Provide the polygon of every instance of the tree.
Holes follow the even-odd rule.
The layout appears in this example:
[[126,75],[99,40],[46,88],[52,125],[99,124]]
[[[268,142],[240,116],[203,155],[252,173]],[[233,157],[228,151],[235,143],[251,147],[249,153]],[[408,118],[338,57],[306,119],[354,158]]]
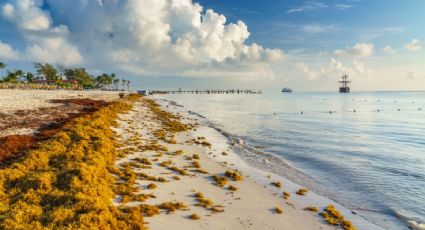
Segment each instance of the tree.
[[127,91],[130,91],[130,82],[131,81],[127,80]]
[[91,78],[93,77],[89,75],[84,68],[70,68],[64,70],[64,73],[68,80],[73,80],[77,81],[79,86],[85,88],[94,88],[95,83],[95,79]]
[[46,79],[47,80],[52,80],[56,81],[59,80],[59,75],[58,77],[57,71],[51,64],[47,63],[43,65],[44,64],[38,63],[34,63],[34,66],[37,71],[38,74],[43,75]]
[[2,62],[0,62],[0,68],[2,71],[2,79],[4,76],[3,72],[7,65]]
[[34,74],[30,72],[27,72],[27,74],[25,76],[27,82],[30,83],[34,83]]
[[109,75],[104,73],[104,74],[101,75],[96,77],[96,83],[97,87],[102,88],[106,87],[105,86],[109,89],[112,83],[112,76]]
[[125,79],[121,79],[121,83],[122,89],[121,87],[122,91],[124,91],[124,88],[126,84],[126,80]]
[[118,90],[118,85],[120,81],[120,78],[119,80],[113,72],[111,75],[111,76],[113,80],[114,89],[117,90]]
[[19,78],[23,76],[23,71],[21,70],[17,70],[13,72],[8,72],[7,76],[4,79],[3,77],[3,82],[16,83],[20,82],[19,81]]

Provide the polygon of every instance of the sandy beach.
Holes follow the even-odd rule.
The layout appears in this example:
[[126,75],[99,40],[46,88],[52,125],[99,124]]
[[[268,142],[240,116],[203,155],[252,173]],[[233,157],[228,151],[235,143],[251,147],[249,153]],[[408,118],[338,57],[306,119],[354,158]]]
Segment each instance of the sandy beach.
[[[109,172],[115,177],[116,183],[109,182],[108,187],[116,192],[114,196],[104,202],[119,210],[134,208],[142,213],[144,226],[153,229],[170,229],[170,225],[177,229],[333,229],[337,228],[350,229],[381,229],[335,203],[285,179],[273,174],[252,168],[245,163],[231,149],[227,139],[217,131],[211,128],[199,125],[195,119],[183,116],[169,105],[160,106],[151,99],[141,98],[133,102],[131,111],[119,114],[116,124],[112,128],[117,143],[115,152],[119,153],[114,165],[107,165]],[[23,108],[28,111],[34,111],[43,108],[56,106],[50,102],[54,99],[88,98],[93,100],[118,101],[117,93],[105,92],[49,92],[27,91],[2,91],[0,103],[3,116],[18,111]],[[342,212],[323,211],[328,205],[332,205]],[[0,135],[10,135],[4,129]],[[326,223],[325,218],[329,221],[334,221],[332,225]],[[66,109],[73,104],[65,104]]]
[[[169,215],[165,213],[145,219],[149,224],[150,229],[169,229],[171,225],[179,229],[335,229],[324,223],[315,212],[306,211],[294,204],[291,197],[287,202],[283,197],[283,190],[274,193],[247,177],[240,181],[232,181],[228,177],[229,181],[224,187],[216,186],[210,175],[219,175],[223,176],[226,171],[233,171],[234,167],[225,164],[226,157],[230,159],[235,156],[223,155],[229,149],[221,149],[217,146],[208,147],[191,143],[191,139],[198,138],[196,131],[180,132],[176,137],[176,144],[159,142],[169,150],[159,158],[156,151],[135,152],[116,162],[119,166],[126,162],[131,162],[136,158],[145,157],[151,160],[157,158],[159,162],[172,161],[172,165],[178,168],[188,168],[188,175],[184,176],[153,163],[151,169],[140,169],[136,172],[144,172],[152,176],[163,176],[168,182],[162,183],[155,183],[158,188],[150,190],[146,187],[152,182],[144,180],[137,180],[136,186],[142,188],[143,192],[153,193],[157,198],[149,199],[147,203],[153,205],[169,201],[182,202],[188,206],[187,210],[177,212]],[[143,102],[136,104],[130,113],[120,116],[120,127],[116,131],[122,137],[121,142],[125,142],[134,135],[141,136],[141,142],[148,142],[156,138],[151,134],[159,127],[154,116]],[[216,204],[222,206],[223,212],[216,213],[205,208],[197,206],[195,193],[200,192]],[[199,160],[196,160],[208,174],[198,173],[191,166],[194,161],[192,158],[194,154],[199,155]],[[199,214],[200,220],[194,220],[190,218],[190,214]],[[219,154],[223,160],[222,164],[212,158]],[[278,215],[274,209],[278,206],[284,212]],[[228,190],[228,184],[236,187],[237,191]],[[182,154],[174,155],[175,151],[182,151]],[[129,120],[143,122],[128,123]],[[177,175],[179,180],[172,179]],[[126,130],[131,130],[131,135]]]

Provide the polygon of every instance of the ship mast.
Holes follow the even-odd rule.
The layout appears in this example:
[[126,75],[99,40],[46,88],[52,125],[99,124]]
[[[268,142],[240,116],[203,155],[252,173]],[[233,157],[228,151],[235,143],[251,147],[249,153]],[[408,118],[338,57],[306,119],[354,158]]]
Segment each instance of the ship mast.
[[352,82],[348,80],[348,76],[349,75],[345,74],[340,78],[342,79],[338,82],[341,83],[340,90],[341,93],[346,93],[350,92],[349,82],[350,83]]

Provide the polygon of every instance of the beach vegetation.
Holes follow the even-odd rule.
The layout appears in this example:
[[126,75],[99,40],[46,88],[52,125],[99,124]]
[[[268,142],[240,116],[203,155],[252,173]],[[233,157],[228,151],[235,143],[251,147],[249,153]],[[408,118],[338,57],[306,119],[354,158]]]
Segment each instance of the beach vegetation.
[[189,218],[193,220],[199,220],[201,218],[198,214],[194,213],[190,215]]
[[[113,204],[115,186],[120,187],[121,183],[116,183],[117,179],[109,172],[110,166],[114,164],[120,152],[116,150],[116,141],[111,129],[116,123],[117,113],[131,110],[131,102],[123,101],[113,102],[93,113],[79,117],[65,124],[62,129],[46,140],[40,141],[35,149],[28,150],[24,157],[6,167],[0,169],[0,229],[144,229],[142,213],[139,208],[119,208]],[[121,176],[131,182],[135,178],[125,170]]]
[[184,169],[177,168],[176,166],[169,166],[171,167],[167,167],[167,169],[171,170],[180,174],[180,175],[185,176],[189,175],[188,171]]
[[283,193],[283,196],[286,201],[287,200],[289,199],[290,195],[290,193],[286,191]]
[[227,184],[228,180],[224,177],[217,175],[213,175],[212,178],[217,186],[222,187],[223,187]]
[[152,217],[156,215],[160,214],[160,210],[157,206],[145,204],[141,204],[139,207],[141,212],[143,216],[148,217]]
[[320,214],[328,224],[341,226],[342,229],[347,230],[354,230],[356,229],[352,223],[353,222],[347,221],[345,220],[343,215],[332,205],[328,205]]
[[278,207],[275,207],[274,209],[274,213],[280,214],[284,213],[283,212],[282,208]]
[[239,171],[232,171],[228,170],[225,172],[225,176],[226,176],[233,179],[235,181],[242,181],[243,179],[243,177]]
[[282,186],[281,182],[277,181],[275,182],[271,182],[271,185],[275,186],[273,187],[281,188]]
[[308,191],[309,193],[309,190],[304,188],[299,189],[296,193],[298,195],[305,195]]
[[307,206],[309,207],[305,207],[303,210],[307,211],[318,212],[318,208],[313,206]]
[[198,168],[199,169],[195,169],[195,173],[196,172],[203,174],[209,174],[206,170]]
[[177,210],[188,210],[188,206],[182,202],[165,202],[157,206],[158,208],[166,211],[168,215],[169,214],[175,212]]
[[229,184],[228,189],[232,191],[237,191],[238,189],[238,188],[232,185],[230,185]]
[[156,189],[157,187],[157,185],[153,183],[151,183],[147,185],[147,189],[151,189],[149,190],[153,189]]

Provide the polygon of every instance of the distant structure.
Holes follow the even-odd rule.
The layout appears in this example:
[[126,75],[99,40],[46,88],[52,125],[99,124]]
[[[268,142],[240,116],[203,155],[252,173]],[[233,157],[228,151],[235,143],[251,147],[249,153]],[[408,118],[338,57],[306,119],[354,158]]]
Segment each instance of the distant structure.
[[292,93],[292,89],[288,88],[283,88],[282,91],[282,93]]
[[347,76],[346,74],[342,76],[340,81],[338,82],[342,84],[341,85],[339,89],[339,92],[342,93],[348,93],[350,92],[350,88],[348,84],[352,82],[348,80],[348,74]]

